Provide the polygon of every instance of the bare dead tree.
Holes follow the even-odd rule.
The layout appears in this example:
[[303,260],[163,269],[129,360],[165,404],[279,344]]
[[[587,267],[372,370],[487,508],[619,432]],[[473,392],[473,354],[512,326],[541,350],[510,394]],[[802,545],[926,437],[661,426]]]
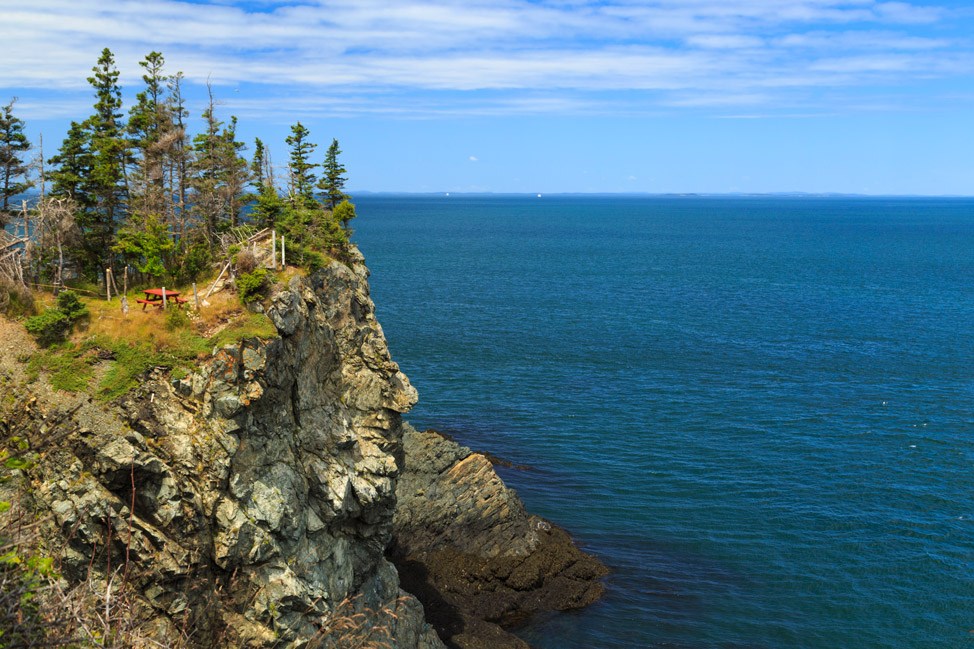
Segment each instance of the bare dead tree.
[[72,199],[47,197],[41,200],[38,204],[34,235],[27,246],[36,248],[36,253],[30,256],[39,260],[49,260],[46,265],[51,266],[53,283],[56,291],[63,287],[65,260],[65,248],[80,234],[75,219],[76,205]]

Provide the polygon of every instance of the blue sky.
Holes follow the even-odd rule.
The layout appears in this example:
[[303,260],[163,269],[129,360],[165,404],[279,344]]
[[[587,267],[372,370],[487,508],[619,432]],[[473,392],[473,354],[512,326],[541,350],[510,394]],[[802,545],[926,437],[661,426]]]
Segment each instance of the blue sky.
[[840,192],[882,194],[974,194],[974,3],[956,1],[812,0],[347,0],[334,1],[0,0],[0,102],[18,97],[17,109],[34,140],[43,132],[45,156],[54,154],[69,121],[89,115],[93,97],[85,80],[104,46],[114,50],[128,104],[140,85],[138,61],[153,49],[164,53],[168,71],[186,74],[193,129],[199,129],[207,79],[212,84],[221,117],[239,116],[241,136],[270,144],[275,163],[285,163],[288,126],[299,120],[309,127],[321,155],[334,136],[341,142],[351,190],[394,191],[595,192]]

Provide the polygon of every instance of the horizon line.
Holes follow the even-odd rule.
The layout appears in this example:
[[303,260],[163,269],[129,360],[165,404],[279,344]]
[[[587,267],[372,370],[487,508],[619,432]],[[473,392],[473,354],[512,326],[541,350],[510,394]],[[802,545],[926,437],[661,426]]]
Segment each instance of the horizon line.
[[841,192],[774,191],[762,192],[651,192],[613,191],[590,191],[582,192],[560,191],[541,192],[531,191],[472,191],[438,190],[417,191],[403,190],[373,190],[360,189],[347,192],[354,198],[355,195],[405,195],[428,196],[514,196],[625,196],[662,197],[837,197],[860,198],[947,198],[970,199],[974,198],[974,194],[929,194],[907,193],[901,194]]

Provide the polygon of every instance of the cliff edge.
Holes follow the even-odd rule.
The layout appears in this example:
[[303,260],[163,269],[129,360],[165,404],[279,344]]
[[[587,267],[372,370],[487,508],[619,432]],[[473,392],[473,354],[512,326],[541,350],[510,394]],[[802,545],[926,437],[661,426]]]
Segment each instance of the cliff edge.
[[[401,414],[414,405],[416,393],[389,355],[369,294],[367,268],[359,257],[348,266],[337,262],[277,290],[266,309],[280,336],[270,340],[249,339],[218,350],[191,375],[173,382],[162,369],[151,372],[136,390],[109,405],[43,388],[38,384],[12,386],[24,399],[10,406],[35,433],[58,421],[59,435],[30,473],[29,500],[40,518],[47,516],[46,549],[71,584],[125,584],[136,596],[144,637],[167,642],[184,636],[186,646],[296,647],[311,644],[332,646],[343,624],[394,647],[425,649],[442,647],[417,600],[400,589],[396,570],[382,555],[391,538],[396,479],[403,464]],[[18,383],[7,355],[5,384]]]
[[[0,442],[29,438],[36,457],[32,468],[15,470],[15,480],[0,485],[1,496],[37,523],[42,554],[54,558],[63,603],[106,611],[90,618],[110,629],[124,599],[126,646],[292,648],[362,646],[416,649],[463,648],[527,647],[507,631],[537,612],[582,607],[599,598],[605,567],[577,549],[564,531],[528,513],[485,458],[437,434],[417,432],[401,421],[418,396],[391,358],[369,294],[368,269],[355,249],[348,264],[334,262],[306,277],[295,276],[262,305],[278,332],[276,339],[251,338],[213,351],[189,374],[176,380],[166,368],[151,369],[136,389],[107,405],[82,394],[59,392],[24,372],[25,361],[36,348],[21,326],[0,319]],[[109,352],[88,351],[97,371],[108,371]],[[68,628],[64,632],[104,638],[104,631]],[[159,314],[135,312],[130,317],[155,317]]]

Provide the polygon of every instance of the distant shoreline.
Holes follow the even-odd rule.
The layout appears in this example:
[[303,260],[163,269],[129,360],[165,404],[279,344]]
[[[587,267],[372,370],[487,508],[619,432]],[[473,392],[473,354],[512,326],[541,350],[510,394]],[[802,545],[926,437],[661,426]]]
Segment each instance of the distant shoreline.
[[667,192],[656,193],[644,192],[541,192],[540,197],[538,192],[466,192],[450,190],[417,192],[405,191],[372,191],[359,189],[353,192],[357,197],[368,196],[406,196],[451,198],[452,197],[517,197],[532,198],[559,197],[587,197],[598,198],[602,197],[661,198],[831,198],[854,199],[943,199],[974,200],[974,195],[881,194],[790,192],[747,193]]
[[[555,197],[600,198],[768,198],[785,199],[789,198],[804,199],[812,198],[825,199],[916,199],[920,200],[939,199],[973,200],[974,195],[938,194],[876,194],[825,192],[660,192],[530,192],[468,192],[451,190],[433,191],[394,191],[357,189],[351,192],[355,197],[390,196],[441,197],[486,197],[509,198],[518,197],[540,199]],[[11,205],[19,205],[20,201],[27,200],[32,206],[39,195],[39,191],[31,191],[11,198]]]

